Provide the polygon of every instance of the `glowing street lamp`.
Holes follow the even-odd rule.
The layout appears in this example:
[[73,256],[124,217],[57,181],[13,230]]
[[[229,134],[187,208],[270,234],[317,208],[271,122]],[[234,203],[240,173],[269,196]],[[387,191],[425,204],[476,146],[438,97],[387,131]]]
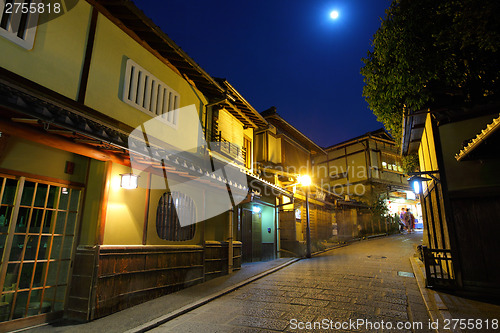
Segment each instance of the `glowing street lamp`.
[[310,186],[312,182],[311,177],[308,175],[301,175],[297,177],[298,182],[301,186],[306,187]]

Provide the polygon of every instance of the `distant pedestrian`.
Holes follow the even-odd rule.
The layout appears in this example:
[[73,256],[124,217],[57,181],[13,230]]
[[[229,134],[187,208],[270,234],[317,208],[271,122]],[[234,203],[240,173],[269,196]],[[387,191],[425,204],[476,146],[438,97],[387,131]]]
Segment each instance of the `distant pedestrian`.
[[399,227],[400,225],[399,231],[402,232],[405,228],[404,218],[405,212],[405,208],[403,208],[405,207],[401,208],[401,211],[399,215]]
[[415,219],[414,215],[410,212],[410,232],[414,231],[415,227]]
[[410,227],[411,219],[411,214],[408,208],[406,208],[406,212],[404,214],[403,218],[405,226],[405,230],[406,229],[408,233],[411,233],[411,225]]

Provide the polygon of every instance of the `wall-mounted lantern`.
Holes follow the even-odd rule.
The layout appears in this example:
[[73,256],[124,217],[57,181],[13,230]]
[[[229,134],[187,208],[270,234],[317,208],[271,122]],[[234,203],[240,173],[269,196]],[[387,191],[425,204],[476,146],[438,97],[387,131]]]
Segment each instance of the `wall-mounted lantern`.
[[252,208],[253,213],[260,214],[262,210],[260,206],[254,205]]
[[132,173],[129,173],[125,174],[120,174],[121,177],[120,186],[125,189],[136,189],[138,186],[138,178],[139,176]]
[[[429,181],[434,180],[438,183],[441,181],[432,174],[438,173],[438,171],[424,171],[422,172],[417,172],[409,173],[410,177],[408,181],[413,190],[416,194],[421,194],[422,190],[422,182],[426,182]],[[432,178],[423,177],[423,175],[427,175],[431,177]]]

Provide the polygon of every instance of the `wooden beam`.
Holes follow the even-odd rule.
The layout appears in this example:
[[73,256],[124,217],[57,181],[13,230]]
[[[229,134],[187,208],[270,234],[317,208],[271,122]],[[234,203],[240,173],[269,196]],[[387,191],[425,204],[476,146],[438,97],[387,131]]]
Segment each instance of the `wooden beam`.
[[30,118],[11,118],[12,121],[19,123],[34,124],[38,124],[38,119]]
[[63,137],[38,130],[25,125],[15,123],[4,119],[0,119],[0,132],[2,132],[14,136],[23,138],[27,140],[58,149],[81,155],[101,161],[109,161],[123,165],[129,166],[131,162],[127,159],[121,158],[114,154],[105,152],[91,147],[73,142]]
[[49,129],[46,131],[53,134],[64,135],[71,135],[71,136],[75,134],[74,132],[70,130],[58,129]]
[[74,142],[79,143],[88,144],[97,145],[101,145],[102,143],[102,141],[91,139],[75,138],[77,139],[73,139]]
[[251,120],[238,108],[233,104],[227,100],[226,101],[226,102],[230,107],[232,109],[241,117],[247,122],[249,123],[252,128],[257,128],[258,126]]

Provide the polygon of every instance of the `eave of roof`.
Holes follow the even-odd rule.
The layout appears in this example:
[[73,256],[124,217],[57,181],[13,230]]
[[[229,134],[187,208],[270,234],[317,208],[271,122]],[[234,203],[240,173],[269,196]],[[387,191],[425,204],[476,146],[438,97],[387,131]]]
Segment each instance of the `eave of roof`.
[[[380,129],[374,131],[368,132],[359,136],[324,148],[325,150],[326,151],[338,148],[347,145],[351,143],[357,142],[361,140],[371,138],[373,139],[395,144],[394,140],[391,137],[384,128],[380,128]],[[383,138],[377,135],[382,134],[383,134],[388,137],[387,138]]]
[[267,121],[247,101],[226,79],[219,78],[215,78],[218,84],[223,87],[226,91],[226,104],[231,107],[229,112],[233,106],[239,110],[234,110],[233,115],[244,124],[249,127],[258,128],[262,128],[267,127]]
[[402,138],[401,147],[401,155],[404,156],[411,154],[417,153],[420,145],[420,141],[424,131],[425,123],[426,118],[428,111],[413,112],[409,111],[408,113],[404,113],[403,120]]
[[494,133],[500,128],[500,114],[497,118],[493,118],[492,123],[488,124],[485,129],[478,133],[474,139],[473,139],[466,145],[460,151],[460,152],[455,155],[455,160],[460,161],[467,157],[471,153],[485,141],[489,137]]
[[265,120],[275,125],[278,129],[280,128],[292,136],[292,138],[298,141],[302,144],[308,149],[312,152],[316,153],[320,153],[327,154],[324,150],[305,135],[285,120],[277,113],[275,108],[273,107],[261,113]]
[[[231,181],[215,175],[212,170],[204,169],[196,158],[191,158],[182,154],[173,154],[163,145],[156,145],[150,136],[147,146],[141,138],[132,137],[130,133],[108,123],[107,121],[91,115],[87,107],[67,104],[43,95],[40,91],[24,88],[0,78],[0,122],[4,119],[10,121],[17,126],[24,126],[44,132],[48,135],[55,135],[81,145],[94,148],[100,151],[109,152],[119,157],[123,164],[130,165],[129,159],[133,158],[134,164],[141,165],[143,170],[156,171],[171,176],[194,180],[224,189]],[[263,185],[271,188],[288,197],[293,197],[293,193],[263,179],[249,170],[237,164],[229,163],[226,165],[239,171],[256,180]],[[248,189],[248,184],[241,184],[231,183],[244,191]],[[202,180],[200,176],[208,176]],[[90,110],[93,115],[96,111]]]
[[204,93],[213,96],[220,96],[224,93],[224,89],[207,73],[191,58],[150,19],[130,0],[86,0],[95,6],[105,15],[112,19],[114,18],[120,21],[124,28],[128,29],[137,35],[136,36],[148,44],[151,48],[155,50],[170,63],[189,79],[193,81],[198,89]]

